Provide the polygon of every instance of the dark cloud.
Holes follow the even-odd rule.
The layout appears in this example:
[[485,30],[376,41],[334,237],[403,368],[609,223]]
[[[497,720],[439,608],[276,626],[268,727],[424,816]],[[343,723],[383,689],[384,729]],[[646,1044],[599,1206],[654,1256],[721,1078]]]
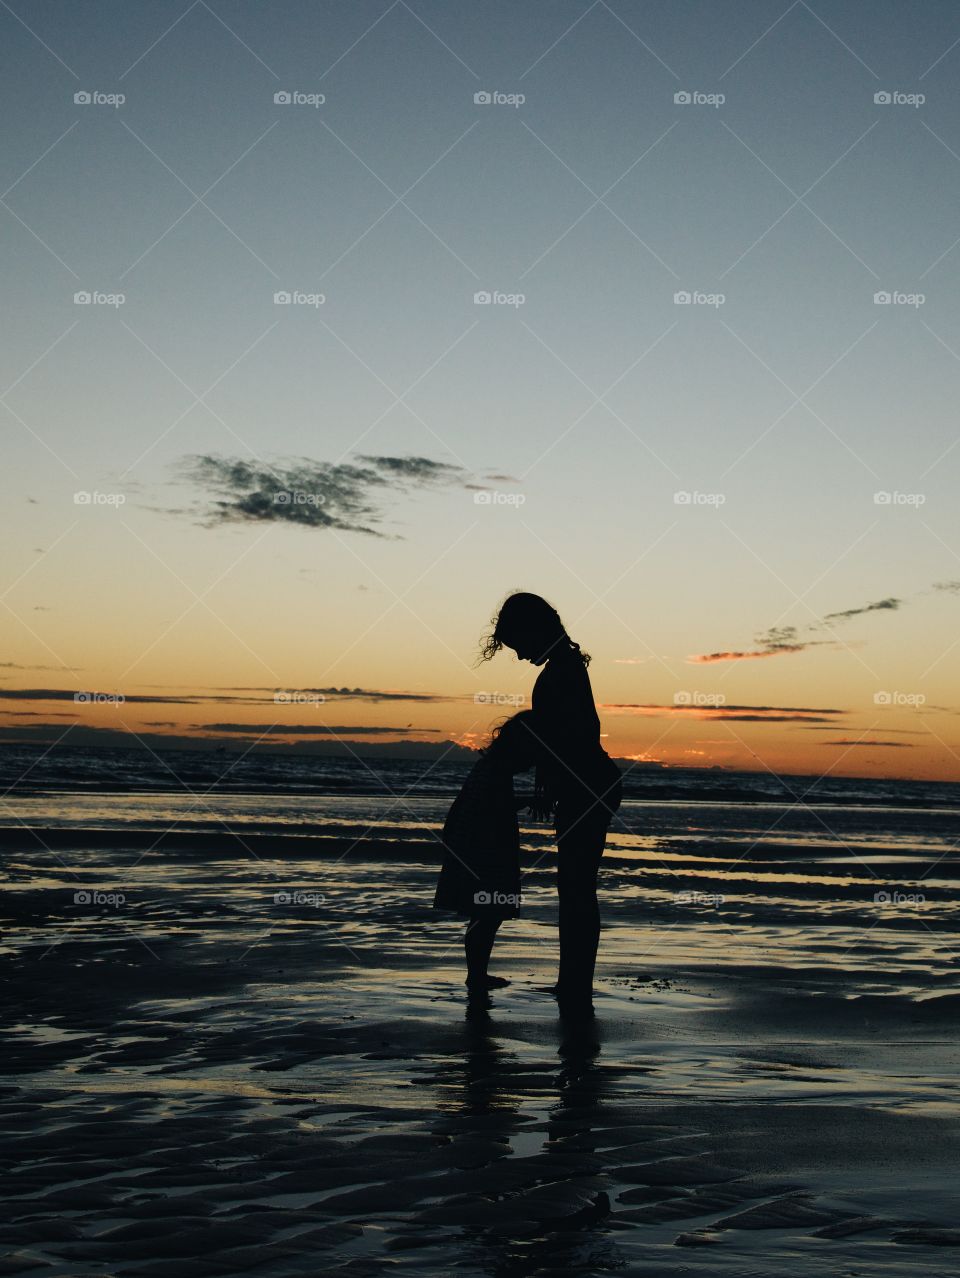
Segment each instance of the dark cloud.
[[824,624],[833,621],[842,621],[857,616],[877,611],[898,611],[903,601],[900,599],[892,597],[854,608],[827,614],[824,618]]
[[183,750],[208,752],[222,745],[254,754],[305,754],[349,758],[364,757],[372,759],[407,758],[437,760],[472,759],[476,757],[474,751],[448,740],[424,741],[396,738],[384,741],[366,740],[349,741],[327,736],[287,740],[279,733],[268,735],[253,745],[238,734],[202,736],[156,732],[132,732],[126,729],[71,725],[65,733],[63,723],[45,723],[33,725],[0,725],[0,743],[9,745],[62,746],[67,749],[116,747],[162,751]]
[[725,661],[756,659],[801,652],[812,646],[837,646],[829,641],[821,640],[804,640],[800,638],[796,627],[774,627],[755,637],[756,649],[724,651],[692,655],[687,658],[690,663],[703,664]]
[[[254,687],[250,688],[226,688],[225,692],[267,694],[262,696],[245,695],[222,695],[218,692],[165,694],[159,693],[124,694],[124,702],[129,704],[182,705],[243,705],[260,706],[290,703],[295,704],[298,696],[323,698],[324,701],[343,701],[437,703],[454,701],[462,698],[437,694],[340,687],[295,689]],[[75,702],[81,690],[36,687],[21,689],[0,689],[0,700]],[[89,693],[103,693],[104,689],[84,689]]]
[[[278,735],[313,735],[346,737],[360,735],[387,735],[404,733],[411,730],[411,726],[398,727],[394,726],[294,724],[290,725],[275,723],[211,723],[193,725],[197,730],[255,735],[274,733]],[[437,734],[440,729],[418,728],[413,730],[419,733]]]
[[200,518],[208,527],[227,522],[285,522],[313,528],[331,528],[379,537],[396,536],[379,530],[384,501],[394,494],[403,494],[417,489],[455,486],[468,487],[469,475],[460,467],[417,456],[402,457],[359,455],[355,462],[326,463],[306,458],[292,459],[271,464],[206,454],[186,457],[180,464],[180,473],[189,481],[205,490],[210,499]]
[[756,641],[771,650],[786,648],[791,650],[797,646],[797,628],[792,626],[772,627],[764,634],[757,637]]
[[722,704],[718,705],[698,704],[650,703],[606,703],[601,708],[605,711],[621,711],[656,717],[674,714],[687,714],[695,717],[707,717],[711,720],[727,720],[745,722],[776,722],[829,723],[831,716],[845,715],[848,711],[831,708],[812,708]]
[[[837,726],[831,727],[810,727],[802,726],[796,730],[805,730],[814,731],[822,733],[827,732],[849,732],[852,725],[845,725],[841,727]],[[884,728],[885,733],[891,735],[917,735],[929,737],[929,733],[922,730],[915,730],[892,728]]]
[[804,640],[800,638],[797,628],[791,625],[783,627],[773,627],[755,637],[755,641],[759,646],[761,655],[774,655],[802,651],[812,646],[826,645],[830,641],[810,640]]
[[[29,688],[25,689],[0,689],[0,699],[10,700],[75,702],[78,696],[84,695],[78,690],[72,690],[41,688]],[[148,704],[162,703],[175,704],[190,704],[205,701],[205,698],[170,696],[131,695],[123,697],[125,702]],[[84,691],[100,695],[103,690],[90,689]]]
[[0,713],[8,717],[29,717],[52,718],[71,718],[72,716],[65,712],[57,712],[47,711],[43,712],[33,711],[12,710],[2,709]]
[[29,665],[8,661],[0,662],[0,669],[28,670],[33,671],[76,673],[80,668],[73,668],[65,666],[35,665]]
[[820,742],[823,747],[857,747],[915,748],[915,744],[898,741],[868,740],[842,739]]
[[799,715],[770,713],[754,715],[746,713],[725,713],[721,711],[711,717],[722,720],[734,720],[740,722],[793,722],[800,721],[808,723],[828,723],[827,718],[822,719],[814,715]]
[[[687,656],[687,661],[696,664],[753,659],[800,653],[817,646],[840,648],[846,646],[841,641],[806,638],[809,634],[833,629],[835,625],[856,617],[876,612],[894,612],[900,609],[906,601],[896,597],[889,597],[866,604],[826,614],[822,621],[809,624],[799,629],[793,626],[774,627],[755,637],[756,648],[743,650],[724,650]],[[960,595],[960,581],[946,581],[933,584],[932,589]],[[916,594],[923,595],[930,592],[923,589]]]
[[[324,697],[329,700],[366,700],[374,702],[398,701],[405,702],[445,702],[455,700],[452,696],[428,693],[418,693],[399,691],[387,691],[361,688],[337,687],[287,689],[260,687],[225,687],[223,691],[240,692],[264,692],[272,694],[282,692],[293,692]],[[208,698],[213,701],[218,698]]]
[[384,473],[409,482],[422,483],[436,483],[455,482],[461,480],[465,472],[460,467],[420,457],[398,457],[371,455],[359,455],[358,459]]

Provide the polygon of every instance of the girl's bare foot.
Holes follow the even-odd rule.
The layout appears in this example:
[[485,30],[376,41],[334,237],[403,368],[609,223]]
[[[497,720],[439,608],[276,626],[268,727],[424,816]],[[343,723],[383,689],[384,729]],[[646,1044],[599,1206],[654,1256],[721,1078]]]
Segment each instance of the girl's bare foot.
[[504,978],[487,975],[477,978],[468,978],[466,982],[469,989],[493,989],[502,988],[510,984],[510,981]]

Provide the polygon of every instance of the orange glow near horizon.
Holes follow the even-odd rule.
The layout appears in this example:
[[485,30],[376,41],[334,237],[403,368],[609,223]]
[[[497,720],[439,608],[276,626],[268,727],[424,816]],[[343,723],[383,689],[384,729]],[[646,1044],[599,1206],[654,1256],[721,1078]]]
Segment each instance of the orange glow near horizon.
[[[198,744],[236,751],[267,743],[313,749],[347,740],[356,750],[400,741],[480,747],[494,724],[527,705],[537,671],[507,650],[478,665],[478,641],[493,609],[512,585],[481,537],[462,543],[420,586],[425,540],[365,543],[362,556],[342,538],[277,528],[214,532],[136,512],[94,512],[88,528],[82,509],[78,531],[33,559],[26,538],[0,547],[13,587],[7,598],[7,639],[0,664],[0,740],[11,743],[67,741],[87,746],[135,735],[155,747]],[[593,657],[589,670],[609,754],[641,763],[770,771],[785,774],[957,779],[960,775],[957,665],[949,660],[959,600],[951,589],[916,589],[900,610],[885,610],[848,622],[843,644],[806,618],[807,648],[783,647],[768,659],[703,664],[683,654],[735,649],[709,640],[743,635],[779,613],[767,602],[767,573],[743,579],[736,601],[722,592],[708,598],[708,568],[696,599],[665,577],[659,589],[671,606],[650,617],[649,593],[623,591],[614,608],[601,613],[591,595],[549,575],[552,556],[544,549],[540,569],[525,570],[561,608],[568,630]],[[83,693],[122,694],[119,705],[72,698]],[[767,638],[784,645],[793,632],[778,623]],[[855,602],[873,593],[848,584],[843,596]],[[96,564],[101,577],[89,582],[76,565]],[[302,567],[322,551],[325,571]],[[741,617],[748,596],[753,627]],[[382,583],[394,573],[396,595]]]
[[[120,744],[125,734],[131,745],[221,747],[238,752],[271,745],[306,748],[347,744],[362,755],[364,745],[396,742],[451,743],[474,750],[485,745],[491,727],[520,705],[496,705],[468,694],[428,694],[403,688],[355,690],[346,687],[325,696],[291,688],[277,692],[237,684],[231,689],[131,687],[122,701],[107,700],[117,694],[89,690],[80,701],[40,699],[21,698],[0,702],[0,740],[10,744],[50,744],[62,738],[65,745]],[[871,706],[868,714],[830,708],[750,706],[738,701],[734,706],[599,703],[605,748],[612,756],[641,765],[738,769],[789,774],[894,777],[956,780],[958,757],[944,744],[942,716],[912,707]],[[8,679],[1,689],[14,692]]]

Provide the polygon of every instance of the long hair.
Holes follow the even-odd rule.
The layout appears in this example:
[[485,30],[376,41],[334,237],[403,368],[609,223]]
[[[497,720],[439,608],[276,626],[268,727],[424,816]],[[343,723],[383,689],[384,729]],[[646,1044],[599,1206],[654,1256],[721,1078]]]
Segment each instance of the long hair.
[[491,630],[481,638],[479,662],[490,660],[503,648],[508,636],[522,630],[534,632],[544,637],[552,650],[565,642],[575,649],[585,665],[590,663],[590,655],[581,651],[578,644],[569,637],[558,613],[542,596],[528,592],[516,591],[509,594],[491,619]]
[[487,754],[492,750],[521,751],[528,755],[533,762],[538,756],[538,745],[533,729],[533,715],[531,710],[523,710],[498,722],[491,728],[487,745],[482,749],[482,753]]

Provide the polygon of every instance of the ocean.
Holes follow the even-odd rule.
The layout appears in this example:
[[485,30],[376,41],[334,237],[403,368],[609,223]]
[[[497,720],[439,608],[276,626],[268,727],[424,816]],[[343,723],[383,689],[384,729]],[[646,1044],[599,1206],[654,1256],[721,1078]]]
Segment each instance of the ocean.
[[[883,984],[885,970],[899,990],[916,994],[950,975],[960,914],[956,900],[960,830],[960,785],[866,779],[783,777],[756,773],[624,767],[624,801],[608,835],[601,885],[606,914],[626,928],[655,924],[671,927],[671,946],[694,927],[700,936],[731,929],[793,962],[861,949],[865,936],[888,938],[866,985]],[[173,891],[180,876],[215,896],[227,878],[235,905],[256,910],[266,886],[333,884],[323,908],[352,934],[363,927],[349,904],[352,882],[395,881],[405,865],[418,885],[411,903],[428,919],[434,872],[441,856],[439,829],[469,763],[175,752],[161,756],[142,750],[44,750],[0,748],[0,781],[4,789],[0,835],[13,879],[22,884],[54,874],[61,882]],[[554,905],[552,830],[520,818],[528,916],[547,922]],[[898,963],[886,970],[881,960],[896,948]]]

